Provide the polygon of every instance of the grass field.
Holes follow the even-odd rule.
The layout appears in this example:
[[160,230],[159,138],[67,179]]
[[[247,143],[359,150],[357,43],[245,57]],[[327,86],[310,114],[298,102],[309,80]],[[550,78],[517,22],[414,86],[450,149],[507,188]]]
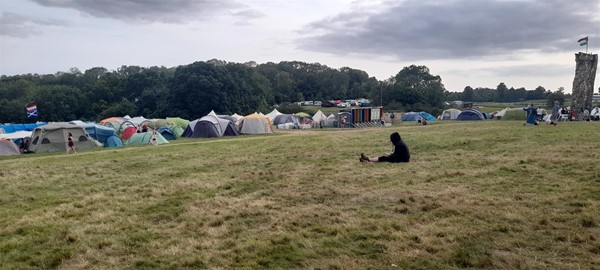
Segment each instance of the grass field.
[[[180,140],[167,145],[83,151],[70,155],[61,154],[32,155],[0,159],[0,269],[450,269],[473,268],[500,269],[600,269],[600,156],[599,123],[561,123],[557,126],[522,126],[522,122],[486,121],[433,123],[426,126],[403,124],[389,128],[335,130],[279,131],[269,136],[247,136],[219,139]],[[376,155],[390,151],[389,134],[398,130],[410,148],[412,157],[409,164],[358,163],[359,154]]]

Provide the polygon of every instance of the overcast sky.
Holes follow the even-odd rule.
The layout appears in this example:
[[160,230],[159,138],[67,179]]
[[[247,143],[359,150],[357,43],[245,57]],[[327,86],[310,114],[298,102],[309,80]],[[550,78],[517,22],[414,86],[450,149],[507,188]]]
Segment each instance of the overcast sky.
[[[28,73],[48,74],[76,67],[82,71],[98,66],[113,70],[123,65],[171,67],[214,58],[234,62],[254,61],[258,63],[288,61],[319,62],[335,69],[346,66],[363,70],[380,80],[390,78],[407,65],[426,65],[434,75],[439,75],[449,91],[462,91],[465,86],[494,88],[502,81],[509,87],[533,89],[540,85],[553,91],[562,86],[570,93],[575,70],[574,54],[585,50],[576,40],[589,35],[589,52],[600,53],[600,1],[596,0],[344,0],[118,0],[0,0],[0,74],[9,75]],[[600,87],[599,75],[594,88]]]

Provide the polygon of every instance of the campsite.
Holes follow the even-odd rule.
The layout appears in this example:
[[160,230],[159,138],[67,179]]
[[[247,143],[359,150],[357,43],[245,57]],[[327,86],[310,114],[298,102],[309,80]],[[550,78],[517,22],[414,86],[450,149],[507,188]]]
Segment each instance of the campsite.
[[[600,192],[599,153],[587,150],[600,148],[600,142],[588,136],[598,131],[597,123],[567,122],[554,126],[523,127],[520,121],[438,121],[425,127],[408,122],[386,127],[343,129],[275,130],[272,134],[215,138],[185,138],[155,147],[98,148],[69,155],[50,153],[0,158],[0,200],[3,206],[0,210],[0,265],[7,269],[389,269],[444,269],[469,268],[508,269],[592,269],[600,266]],[[408,164],[364,164],[357,161],[361,152],[376,155],[389,151],[389,134],[397,130],[410,147],[412,158]]]

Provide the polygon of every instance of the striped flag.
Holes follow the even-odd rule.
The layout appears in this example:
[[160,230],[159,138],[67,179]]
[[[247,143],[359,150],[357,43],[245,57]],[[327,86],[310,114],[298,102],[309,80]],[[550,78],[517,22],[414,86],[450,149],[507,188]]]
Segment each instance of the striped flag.
[[588,43],[588,38],[587,36],[585,37],[578,40],[578,41],[581,47],[582,46],[586,46]]
[[27,116],[27,118],[33,117],[37,117],[38,115],[37,107],[34,103],[30,103],[30,104],[26,106]]

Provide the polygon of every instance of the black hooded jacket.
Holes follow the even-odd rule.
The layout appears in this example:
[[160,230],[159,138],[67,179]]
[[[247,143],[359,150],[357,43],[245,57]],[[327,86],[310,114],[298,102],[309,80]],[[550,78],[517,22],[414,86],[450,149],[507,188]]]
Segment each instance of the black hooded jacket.
[[410,158],[410,155],[409,150],[407,146],[402,140],[398,132],[395,132],[390,135],[390,139],[393,144],[394,144],[394,152],[390,155],[385,158],[381,161],[396,162],[409,162]]

